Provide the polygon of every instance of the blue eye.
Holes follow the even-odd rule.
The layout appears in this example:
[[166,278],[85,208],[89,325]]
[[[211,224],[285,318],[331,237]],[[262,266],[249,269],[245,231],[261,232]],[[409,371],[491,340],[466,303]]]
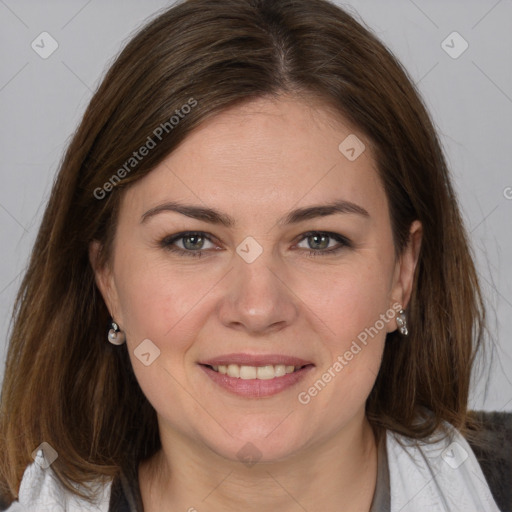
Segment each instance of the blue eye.
[[188,256],[199,257],[203,255],[203,249],[210,249],[213,247],[205,247],[205,242],[209,242],[214,248],[214,245],[211,241],[210,237],[203,232],[186,232],[164,238],[160,243],[160,245],[169,251]]
[[[304,235],[300,243],[306,242],[308,247],[301,247],[308,249],[308,255],[314,257],[318,256],[331,255],[338,252],[343,248],[352,246],[350,241],[344,236],[334,233],[328,232],[312,231]],[[332,245],[331,242],[337,242],[337,244]]]
[[[160,246],[165,249],[176,254],[185,256],[198,257],[204,256],[207,251],[218,248],[212,241],[212,239],[206,232],[184,232],[174,235],[166,237],[160,241]],[[345,237],[335,233],[319,231],[312,231],[304,234],[297,245],[301,249],[306,249],[308,257],[325,256],[334,254],[347,247],[352,247],[351,242]],[[307,242],[307,247],[300,247],[300,243]],[[333,246],[332,242],[336,242]]]

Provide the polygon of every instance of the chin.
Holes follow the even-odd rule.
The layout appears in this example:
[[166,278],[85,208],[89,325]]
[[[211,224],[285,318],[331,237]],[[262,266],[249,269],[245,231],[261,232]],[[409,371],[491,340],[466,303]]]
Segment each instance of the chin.
[[243,462],[250,466],[256,463],[270,463],[284,460],[292,456],[306,444],[306,440],[301,440],[297,434],[284,429],[280,430],[275,428],[280,422],[275,422],[272,428],[255,428],[255,424],[248,428],[241,428],[238,426],[236,433],[231,430],[233,437],[226,435],[221,439],[204,439],[204,442],[218,455],[226,459],[236,462]]

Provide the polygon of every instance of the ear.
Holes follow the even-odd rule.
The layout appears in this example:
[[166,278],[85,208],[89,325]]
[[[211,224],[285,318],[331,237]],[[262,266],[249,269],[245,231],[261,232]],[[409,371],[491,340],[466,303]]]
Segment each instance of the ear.
[[111,316],[118,324],[122,324],[123,322],[119,315],[120,310],[117,291],[115,284],[112,270],[110,264],[100,264],[100,255],[102,247],[99,241],[93,240],[89,245],[89,258],[95,277],[95,281]]
[[399,303],[405,310],[412,294],[412,289],[414,281],[414,276],[419,257],[422,239],[422,223],[416,219],[411,225],[409,233],[409,240],[401,255],[396,263],[391,296],[394,301]]

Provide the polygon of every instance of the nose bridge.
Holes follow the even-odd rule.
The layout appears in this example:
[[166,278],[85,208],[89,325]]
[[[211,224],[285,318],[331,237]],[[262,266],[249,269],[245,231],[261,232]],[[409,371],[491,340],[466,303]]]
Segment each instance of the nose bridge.
[[227,292],[222,303],[220,311],[221,321],[226,325],[233,327],[244,328],[250,331],[265,331],[271,328],[282,327],[292,322],[296,314],[296,305],[292,294],[285,284],[283,269],[278,263],[271,249],[263,250],[255,257],[255,247],[250,240],[240,244],[237,250],[238,254],[242,248],[242,254],[235,255],[233,270],[230,274]]

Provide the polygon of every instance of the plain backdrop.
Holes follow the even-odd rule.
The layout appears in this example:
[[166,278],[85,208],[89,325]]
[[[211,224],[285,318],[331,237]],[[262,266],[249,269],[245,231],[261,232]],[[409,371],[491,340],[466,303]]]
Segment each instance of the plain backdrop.
[[[355,0],[340,3],[375,33],[402,62],[424,98],[440,134],[449,163],[474,252],[489,311],[489,331],[494,357],[485,361],[483,376],[476,378],[470,405],[476,409],[512,411],[512,191],[512,58],[512,1],[508,0]],[[172,2],[160,0],[66,0],[56,1],[0,0],[0,114],[0,243],[2,256],[0,266],[0,381],[3,377],[13,301],[29,256],[59,162],[89,100],[111,61],[138,27]],[[46,52],[56,43],[57,50],[44,60],[31,46],[44,37]]]

